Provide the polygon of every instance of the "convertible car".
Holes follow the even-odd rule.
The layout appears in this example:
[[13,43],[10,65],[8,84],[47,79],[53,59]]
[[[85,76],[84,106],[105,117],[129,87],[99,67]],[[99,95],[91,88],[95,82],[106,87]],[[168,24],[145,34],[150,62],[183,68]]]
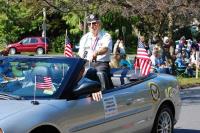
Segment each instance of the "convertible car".
[[177,121],[179,117],[181,102],[179,95],[179,85],[175,77],[169,75],[152,73],[145,77],[141,76],[138,71],[126,69],[127,68],[111,70],[111,78],[113,83],[113,87],[108,89],[104,88],[102,92],[102,98],[100,101],[96,101],[91,98],[91,94],[102,90],[102,86],[99,81],[87,78],[83,72],[84,69],[87,69],[85,60],[78,58],[55,57],[39,56],[10,56],[6,57],[0,57],[0,129],[0,133],[85,133],[150,133],[172,133],[174,125]]

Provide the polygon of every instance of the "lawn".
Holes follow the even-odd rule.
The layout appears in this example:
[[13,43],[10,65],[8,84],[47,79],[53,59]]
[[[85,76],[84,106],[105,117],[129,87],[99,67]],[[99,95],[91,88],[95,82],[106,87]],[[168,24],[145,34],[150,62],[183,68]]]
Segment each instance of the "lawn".
[[200,77],[199,75],[198,79],[194,77],[193,78],[189,78],[179,77],[177,78],[179,82],[182,89],[193,87],[200,86]]

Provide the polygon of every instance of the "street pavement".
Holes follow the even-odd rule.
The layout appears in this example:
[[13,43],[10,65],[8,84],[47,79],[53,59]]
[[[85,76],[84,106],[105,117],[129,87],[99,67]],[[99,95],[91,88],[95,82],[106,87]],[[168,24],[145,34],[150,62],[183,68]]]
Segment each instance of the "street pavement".
[[191,88],[183,90],[181,92],[182,106],[181,111],[180,118],[178,122],[175,126],[175,130],[174,133],[200,133],[200,87],[194,87],[196,88]]

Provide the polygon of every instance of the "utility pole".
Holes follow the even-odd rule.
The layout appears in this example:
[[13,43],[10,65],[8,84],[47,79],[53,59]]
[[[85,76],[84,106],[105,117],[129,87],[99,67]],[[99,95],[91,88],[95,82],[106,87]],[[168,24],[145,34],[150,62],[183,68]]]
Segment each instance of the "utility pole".
[[84,17],[84,21],[83,34],[86,34],[87,26],[87,17],[88,11],[88,7],[87,3],[88,5],[88,0],[83,0],[83,4],[85,7]]
[[42,33],[42,37],[44,37],[45,39],[45,55],[47,50],[46,46],[46,26],[47,28],[46,23],[46,10],[47,9],[43,8],[43,20],[42,29],[43,29]]
[[83,34],[86,34],[87,22],[87,11],[86,9],[84,19],[84,23]]
[[123,39],[124,45],[125,43],[125,39],[126,27],[124,26],[122,26]]

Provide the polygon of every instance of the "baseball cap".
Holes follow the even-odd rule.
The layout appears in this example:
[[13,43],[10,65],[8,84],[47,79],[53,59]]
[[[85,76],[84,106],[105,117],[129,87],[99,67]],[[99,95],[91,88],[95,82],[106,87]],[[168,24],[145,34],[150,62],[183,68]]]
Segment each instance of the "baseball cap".
[[96,21],[100,21],[99,16],[96,14],[90,14],[87,18],[87,23],[96,22]]

